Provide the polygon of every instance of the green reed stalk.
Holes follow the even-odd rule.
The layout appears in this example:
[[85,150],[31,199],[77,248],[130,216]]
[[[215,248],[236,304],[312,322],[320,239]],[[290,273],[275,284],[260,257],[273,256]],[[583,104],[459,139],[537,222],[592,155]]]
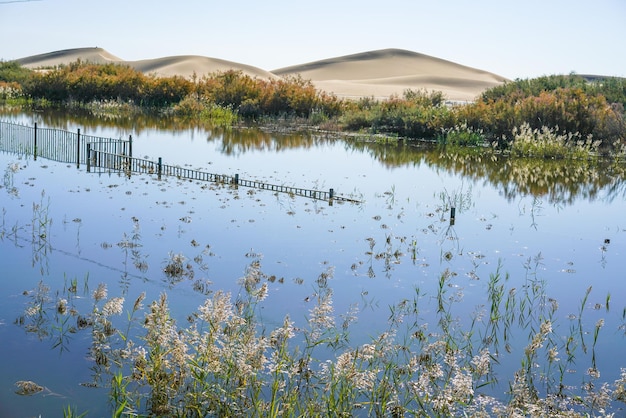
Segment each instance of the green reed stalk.
[[586,291],[579,308],[578,320],[577,325],[578,323],[578,332],[583,352],[583,353],[587,353],[587,347],[585,343],[583,327],[582,320],[583,314],[589,295],[592,290],[592,286],[589,286]]
[[63,411],[63,417],[66,418],[83,418],[87,416],[89,412],[84,412],[80,414],[76,411],[76,408],[68,405]]

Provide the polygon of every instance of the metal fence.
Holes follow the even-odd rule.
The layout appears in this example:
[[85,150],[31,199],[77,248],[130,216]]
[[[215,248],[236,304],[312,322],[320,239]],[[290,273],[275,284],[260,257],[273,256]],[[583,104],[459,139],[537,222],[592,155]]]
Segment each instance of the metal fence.
[[233,176],[220,174],[216,174],[164,164],[161,158],[156,161],[134,158],[132,150],[132,136],[129,140],[105,138],[80,134],[80,129],[76,133],[55,129],[32,127],[0,121],[0,151],[33,155],[34,159],[41,157],[55,161],[87,166],[87,171],[92,173],[95,169],[121,172],[129,177],[133,174],[144,174],[156,175],[159,180],[165,175],[183,179],[212,182],[259,189],[320,200],[361,203],[356,199],[335,195],[334,190],[322,191],[282,185],[271,184],[253,180],[240,179],[238,173]]
[[27,126],[16,124],[0,122],[0,149],[1,151],[32,155],[34,147],[33,136],[33,128]]
[[241,179],[237,173],[233,176],[229,175],[211,173],[164,164],[161,158],[156,161],[134,158],[130,156],[95,150],[88,143],[88,153],[90,157],[87,163],[87,170],[91,172],[95,169],[105,170],[123,173],[129,177],[133,174],[144,174],[155,175],[159,180],[164,176],[175,177],[179,179],[203,181],[260,189],[320,200],[360,203],[358,200],[342,196],[336,195],[333,189],[322,191],[289,186],[265,183],[260,181]]
[[67,163],[74,163],[78,166],[86,164],[87,160],[86,153],[87,144],[91,144],[92,148],[113,153],[132,155],[132,139],[127,140],[106,138],[87,135],[81,135],[80,129],[75,132],[46,128],[39,128],[36,123],[33,127],[0,121],[0,151],[31,155],[35,160],[40,157],[55,161]]

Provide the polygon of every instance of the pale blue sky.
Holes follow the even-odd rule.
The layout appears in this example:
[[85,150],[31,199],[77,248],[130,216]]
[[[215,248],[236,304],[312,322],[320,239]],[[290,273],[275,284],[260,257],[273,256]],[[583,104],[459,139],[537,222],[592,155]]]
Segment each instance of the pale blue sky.
[[626,0],[529,0],[521,1],[493,0],[384,0],[370,1],[318,0],[314,1],[282,0],[249,1],[243,0],[179,0],[173,1],[151,0],[38,0],[34,1],[0,0],[0,59],[9,60],[62,49],[98,46],[125,60],[134,60],[186,54],[214,57],[251,65],[267,70],[376,49],[401,48],[430,55],[499,74],[512,79],[570,73],[626,76]]

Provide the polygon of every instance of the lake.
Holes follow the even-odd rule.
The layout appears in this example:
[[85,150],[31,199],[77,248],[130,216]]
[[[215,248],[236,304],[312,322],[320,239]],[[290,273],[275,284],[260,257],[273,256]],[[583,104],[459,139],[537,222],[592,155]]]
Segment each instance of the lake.
[[[110,415],[107,384],[92,385],[100,376],[91,353],[92,333],[75,329],[57,305],[64,298],[76,310],[87,313],[93,308],[91,296],[101,282],[107,285],[108,297],[125,297],[129,304],[145,291],[145,306],[166,292],[173,319],[182,324],[209,296],[220,290],[242,294],[242,278],[254,267],[269,293],[258,305],[260,321],[268,330],[280,326],[287,314],[297,327],[304,327],[321,289],[332,292],[333,315],[337,322],[354,313],[347,347],[358,347],[385,330],[397,304],[419,295],[419,325],[437,335],[445,311],[459,336],[475,322],[486,324],[494,306],[494,289],[498,287],[503,302],[508,295],[523,294],[538,316],[530,326],[518,326],[499,343],[487,338],[488,325],[469,337],[498,354],[493,374],[498,381],[479,390],[506,403],[508,387],[524,358],[524,349],[544,318],[551,319],[553,346],[559,350],[564,383],[575,392],[590,380],[590,368],[601,373],[594,386],[617,381],[625,364],[626,280],[626,188],[624,163],[512,159],[485,150],[445,151],[434,146],[363,137],[348,138],[321,132],[301,133],[166,125],[164,121],[110,121],[44,113],[5,112],[0,120],[112,138],[133,139],[133,156],[188,168],[269,183],[333,192],[359,203],[329,202],[256,189],[143,174],[127,176],[122,173],[93,170],[11,152],[0,152],[1,187],[0,262],[2,269],[0,316],[0,416],[56,415],[69,405],[92,416]],[[15,393],[17,381],[33,381],[45,389],[28,397]],[[568,346],[568,335],[581,335],[575,349]],[[126,313],[115,318],[116,327],[126,327]],[[33,306],[49,307],[35,315],[25,313]],[[167,274],[174,262],[181,261],[177,274]],[[543,370],[546,359],[537,357],[536,367]],[[624,413],[618,401],[609,410]],[[336,357],[331,350],[318,355]]]

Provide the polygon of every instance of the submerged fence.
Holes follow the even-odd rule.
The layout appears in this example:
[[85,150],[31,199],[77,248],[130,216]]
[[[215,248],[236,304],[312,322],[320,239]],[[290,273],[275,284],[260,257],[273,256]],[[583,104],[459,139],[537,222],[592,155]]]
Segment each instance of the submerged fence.
[[80,130],[76,133],[55,129],[32,127],[0,121],[0,151],[33,155],[35,160],[40,157],[60,162],[75,163],[78,169],[81,165],[86,165],[89,173],[95,168],[123,173],[129,177],[133,174],[143,174],[156,175],[159,180],[165,175],[183,179],[212,182],[260,189],[320,200],[325,200],[332,204],[333,200],[355,203],[361,203],[356,199],[335,195],[334,190],[322,191],[266,183],[253,180],[240,179],[238,173],[233,176],[220,174],[216,174],[164,164],[161,157],[154,161],[132,157],[132,136],[127,140],[81,135]]

